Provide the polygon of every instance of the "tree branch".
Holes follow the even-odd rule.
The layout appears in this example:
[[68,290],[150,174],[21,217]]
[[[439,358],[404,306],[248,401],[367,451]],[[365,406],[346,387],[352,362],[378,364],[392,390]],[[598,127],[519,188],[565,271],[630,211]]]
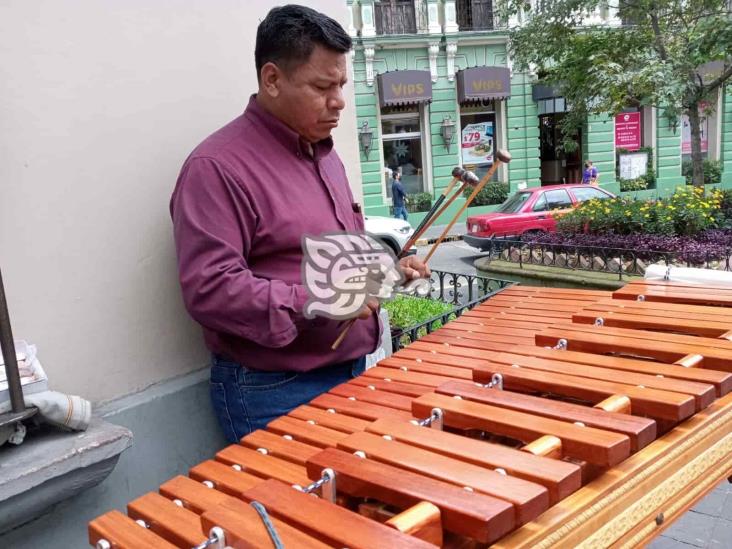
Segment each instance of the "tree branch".
[[668,61],[668,56],[665,47],[663,43],[662,35],[658,19],[657,10],[655,3],[654,2],[653,9],[649,11],[649,14],[655,38],[656,47],[658,51],[659,55],[663,61]]
[[712,91],[723,84],[727,80],[732,76],[732,63],[718,78],[713,81],[707,86],[703,87],[704,92],[707,93]]

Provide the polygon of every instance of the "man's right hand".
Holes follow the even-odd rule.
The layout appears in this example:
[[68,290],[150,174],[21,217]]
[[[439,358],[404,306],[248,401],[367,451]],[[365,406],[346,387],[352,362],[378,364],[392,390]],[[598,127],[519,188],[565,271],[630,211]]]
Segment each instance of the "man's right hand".
[[373,298],[368,298],[366,302],[359,313],[357,317],[358,319],[363,320],[368,319],[374,312],[378,312],[379,308],[379,303],[378,299],[371,297]]

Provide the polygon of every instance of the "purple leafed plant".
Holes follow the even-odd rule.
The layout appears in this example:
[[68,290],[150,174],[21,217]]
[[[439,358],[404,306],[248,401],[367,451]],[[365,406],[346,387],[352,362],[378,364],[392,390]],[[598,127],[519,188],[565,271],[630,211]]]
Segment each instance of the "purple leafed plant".
[[549,244],[561,248],[557,251],[568,251],[577,246],[585,247],[583,251],[601,253],[600,249],[607,254],[610,249],[622,250],[624,255],[632,255],[645,261],[657,261],[666,257],[676,259],[691,265],[703,265],[709,261],[719,260],[729,256],[732,252],[732,229],[715,229],[705,231],[693,236],[671,236],[640,234],[621,235],[613,234],[590,234],[584,233],[572,234],[550,233],[523,239],[527,242],[534,244]]

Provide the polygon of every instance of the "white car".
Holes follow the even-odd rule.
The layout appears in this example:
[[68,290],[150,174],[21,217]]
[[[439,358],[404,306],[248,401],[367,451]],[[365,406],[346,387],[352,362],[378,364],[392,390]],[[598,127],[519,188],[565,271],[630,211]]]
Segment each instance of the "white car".
[[[387,217],[373,216],[365,217],[365,231],[378,238],[386,245],[398,256],[402,249],[414,232],[414,230],[408,222],[401,219]],[[416,253],[415,247],[411,247],[410,253]]]

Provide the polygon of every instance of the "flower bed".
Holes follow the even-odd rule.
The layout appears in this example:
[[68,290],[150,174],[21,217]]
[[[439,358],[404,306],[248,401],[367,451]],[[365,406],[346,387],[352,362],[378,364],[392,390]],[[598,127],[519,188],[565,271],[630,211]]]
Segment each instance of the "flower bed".
[[671,196],[663,199],[646,201],[623,198],[601,200],[597,199],[588,201],[566,214],[557,216],[557,228],[560,233],[571,234],[580,233],[626,235],[640,234],[673,236],[682,235],[695,235],[707,230],[723,227],[726,222],[723,204],[727,198],[726,194],[716,188],[705,194],[702,188],[680,188]]

